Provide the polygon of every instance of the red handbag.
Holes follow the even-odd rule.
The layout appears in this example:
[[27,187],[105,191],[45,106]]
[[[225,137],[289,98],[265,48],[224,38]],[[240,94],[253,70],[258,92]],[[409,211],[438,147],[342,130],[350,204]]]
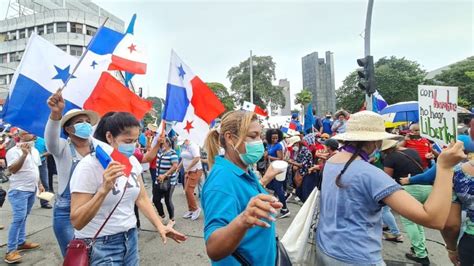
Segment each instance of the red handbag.
[[90,250],[95,242],[97,237],[108,221],[120,203],[125,193],[128,182],[128,178],[125,184],[124,190],[119,200],[113,209],[99,229],[92,239],[92,241],[88,244],[85,240],[81,239],[74,239],[69,242],[63,264],[63,266],[89,266],[89,256]]

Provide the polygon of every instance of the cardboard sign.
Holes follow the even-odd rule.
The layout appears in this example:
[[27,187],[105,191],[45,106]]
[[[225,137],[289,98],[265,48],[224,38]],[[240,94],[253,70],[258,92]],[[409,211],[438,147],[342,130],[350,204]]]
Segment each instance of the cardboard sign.
[[441,145],[445,145],[457,139],[457,109],[458,87],[434,86],[419,85],[418,88],[419,116],[419,123],[421,136],[425,137]]

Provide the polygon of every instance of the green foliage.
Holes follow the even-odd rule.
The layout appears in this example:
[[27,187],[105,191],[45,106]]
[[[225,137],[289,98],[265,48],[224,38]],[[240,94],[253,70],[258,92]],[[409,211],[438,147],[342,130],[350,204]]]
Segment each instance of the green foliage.
[[302,107],[306,106],[308,104],[312,101],[312,92],[307,89],[303,89],[303,90],[297,93],[296,95],[295,104],[303,105],[302,106]]
[[235,100],[233,96],[229,94],[228,90],[223,84],[215,82],[209,82],[211,83],[206,83],[207,85],[221,101],[225,107],[226,111],[223,114],[227,112],[235,110]]
[[156,119],[157,118],[158,118],[157,123],[160,123],[161,121],[162,107],[162,100],[164,103],[164,100],[158,97],[153,97],[153,96],[145,98],[153,102],[153,107],[152,105],[153,111],[148,112],[144,117],[143,119],[145,127],[148,123],[155,123]]
[[454,64],[450,66],[448,70],[443,70],[440,74],[436,75],[433,79],[428,81],[428,82],[440,85],[449,86],[454,86],[459,88],[458,97],[458,105],[468,108],[472,107],[474,104],[474,56],[473,56]]
[[[262,108],[266,109],[271,100],[272,106],[277,106],[283,108],[285,104],[285,98],[281,87],[272,85],[272,83],[275,79],[275,64],[271,56],[253,56],[253,91],[254,103]],[[248,58],[237,66],[232,67],[228,72],[227,76],[231,83],[231,89],[234,93],[234,98],[240,105],[245,101],[250,101],[250,71],[249,58]]]
[[[426,76],[426,71],[423,70],[417,62],[392,56],[390,58],[382,57],[375,64],[375,78],[378,91],[389,104],[405,101],[410,101],[417,100],[417,89],[419,84],[423,84],[424,77]],[[336,92],[337,107],[346,109],[351,112],[359,111],[365,102],[364,92],[357,87],[358,77],[355,70],[345,78],[341,87]]]

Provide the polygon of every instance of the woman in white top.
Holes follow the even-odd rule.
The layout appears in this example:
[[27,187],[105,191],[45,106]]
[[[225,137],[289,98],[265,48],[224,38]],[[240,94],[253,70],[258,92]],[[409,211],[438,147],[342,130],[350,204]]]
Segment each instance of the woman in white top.
[[182,165],[184,169],[185,175],[185,190],[186,198],[188,206],[188,211],[184,212],[183,218],[188,219],[195,220],[199,217],[201,210],[198,206],[194,193],[196,187],[200,180],[203,173],[202,169],[202,165],[200,159],[200,149],[198,145],[194,143],[189,140],[185,140],[181,147],[181,151]]
[[139,123],[130,113],[122,112],[109,112],[103,116],[96,129],[94,136],[97,140],[107,143],[128,158],[132,168],[129,177],[125,176],[125,166],[115,160],[109,163],[105,170],[97,158],[97,154],[93,153],[85,157],[78,165],[72,176],[70,186],[72,195],[71,202],[71,222],[75,229],[75,237],[90,242],[111,212],[115,205],[121,201],[103,228],[92,247],[90,258],[90,265],[97,265],[109,262],[114,265],[139,265],[136,223],[136,218],[134,214],[135,203],[141,211],[155,227],[164,241],[169,237],[179,242],[186,240],[185,236],[171,228],[163,225],[152,204],[145,190],[141,176],[141,165],[133,155],[139,134]]

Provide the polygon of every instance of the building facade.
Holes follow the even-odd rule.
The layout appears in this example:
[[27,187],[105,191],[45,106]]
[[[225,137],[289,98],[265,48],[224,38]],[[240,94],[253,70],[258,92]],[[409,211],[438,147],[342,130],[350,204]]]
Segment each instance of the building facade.
[[89,0],[41,0],[37,1],[27,0],[18,0],[16,1],[11,1],[7,15],[12,11],[16,14],[0,21],[0,99],[4,99],[8,93],[8,89],[15,71],[20,61],[27,44],[29,36],[34,32],[54,44],[61,49],[70,54],[78,57],[83,54],[92,37],[108,16],[108,20],[106,26],[120,32],[124,31],[124,22],[118,18],[93,3]]
[[316,111],[316,116],[322,116],[327,112],[335,113],[336,109],[335,80],[334,79],[334,63],[333,54],[328,50],[325,54],[325,58],[319,58],[317,52],[314,52],[303,57],[302,60],[303,88],[311,91],[313,97],[312,102],[313,107]]
[[279,86],[282,87],[283,94],[285,98],[285,106],[279,110],[279,115],[285,116],[290,115],[291,115],[291,99],[290,86],[290,82],[286,79],[280,79],[279,82]]

